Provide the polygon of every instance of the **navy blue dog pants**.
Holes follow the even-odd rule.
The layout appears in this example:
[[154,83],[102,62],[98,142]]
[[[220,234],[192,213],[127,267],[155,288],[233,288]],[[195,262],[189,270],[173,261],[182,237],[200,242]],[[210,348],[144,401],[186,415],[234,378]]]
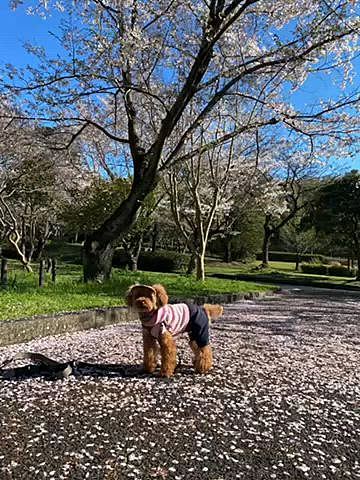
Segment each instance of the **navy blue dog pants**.
[[204,347],[209,344],[209,320],[207,315],[203,307],[197,305],[191,304],[187,304],[190,312],[189,331],[189,336],[191,341],[195,340],[197,344],[200,348]]

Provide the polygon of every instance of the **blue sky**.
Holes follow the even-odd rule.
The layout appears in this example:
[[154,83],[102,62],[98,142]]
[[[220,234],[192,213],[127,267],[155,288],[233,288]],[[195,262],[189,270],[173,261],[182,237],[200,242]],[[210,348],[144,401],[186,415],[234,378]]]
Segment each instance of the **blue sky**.
[[36,16],[26,15],[24,7],[14,11],[10,10],[6,0],[1,0],[0,7],[0,62],[5,63],[10,62],[18,66],[25,65],[31,61],[31,57],[27,55],[22,46],[24,42],[35,42],[41,45],[45,45],[51,53],[56,53],[59,49],[57,43],[49,34],[49,30],[55,31],[60,18],[60,13],[46,20],[41,19]]
[[[46,47],[47,51],[51,55],[60,52],[58,42],[48,33],[51,31],[56,33],[61,16],[61,14],[56,12],[49,18],[45,20],[38,17],[26,15],[25,8],[20,8],[15,11],[11,11],[6,0],[0,0],[0,64],[11,63],[17,66],[25,66],[33,61],[33,57],[27,54],[22,46],[24,42],[35,43]],[[330,76],[324,74],[307,80],[300,90],[291,97],[295,107],[303,108],[306,105],[311,105],[318,102],[319,92],[329,98],[334,95],[335,89]],[[360,58],[355,63],[356,76],[354,84],[354,88],[360,84]],[[352,162],[347,160],[348,168],[356,168],[360,169],[360,156]],[[339,159],[342,164],[343,160]]]

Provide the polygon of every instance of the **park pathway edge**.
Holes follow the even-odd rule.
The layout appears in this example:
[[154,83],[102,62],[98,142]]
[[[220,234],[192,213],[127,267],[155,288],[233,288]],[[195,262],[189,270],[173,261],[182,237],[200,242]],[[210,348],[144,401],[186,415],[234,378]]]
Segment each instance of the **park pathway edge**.
[[[12,319],[0,321],[0,347],[18,343],[21,343],[42,337],[104,327],[108,325],[130,321],[134,321],[136,317],[131,317],[126,307],[111,307],[107,308],[97,308],[72,312],[56,313],[16,319]],[[190,299],[171,297],[171,303],[186,301],[198,304],[209,303],[232,303],[238,301],[264,297],[266,295],[273,294],[270,290],[266,292],[252,292],[237,294],[221,294],[197,296]]]

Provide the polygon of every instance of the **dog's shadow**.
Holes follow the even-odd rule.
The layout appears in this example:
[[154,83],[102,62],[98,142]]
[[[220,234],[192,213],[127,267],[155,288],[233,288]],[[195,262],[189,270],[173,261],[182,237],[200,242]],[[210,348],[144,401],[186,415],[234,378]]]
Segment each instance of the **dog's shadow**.
[[[115,378],[161,378],[159,367],[155,372],[150,374],[145,372],[142,365],[134,364],[108,364],[71,361],[64,363],[59,363],[55,365],[37,364],[31,364],[14,368],[0,369],[0,381],[19,381],[31,378],[42,378],[46,380],[58,380],[72,377]],[[189,375],[194,373],[192,366],[179,363],[176,368],[174,374]]]

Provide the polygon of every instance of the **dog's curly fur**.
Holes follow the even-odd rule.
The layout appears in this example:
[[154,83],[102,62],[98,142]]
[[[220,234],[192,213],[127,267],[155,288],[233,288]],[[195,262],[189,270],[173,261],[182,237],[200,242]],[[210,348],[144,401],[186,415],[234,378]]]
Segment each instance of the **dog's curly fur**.
[[[157,360],[160,352],[161,358],[161,366],[160,375],[164,377],[172,377],[176,366],[176,343],[171,333],[167,331],[159,336],[159,340],[155,339],[147,329],[143,327],[143,344],[144,352],[143,356],[144,368],[147,373],[153,373],[157,366]],[[160,284],[156,284],[151,286],[143,285],[134,285],[130,287],[127,293],[126,299],[128,307],[138,313],[140,320],[146,318],[149,314],[154,313],[160,308],[168,304],[168,295],[164,287]],[[189,345],[194,354],[194,368],[199,373],[205,373],[209,371],[213,365],[212,350],[210,344],[200,348],[197,344],[195,340],[191,340]],[[223,307],[219,305],[204,304],[203,307],[210,322],[223,314]]]

